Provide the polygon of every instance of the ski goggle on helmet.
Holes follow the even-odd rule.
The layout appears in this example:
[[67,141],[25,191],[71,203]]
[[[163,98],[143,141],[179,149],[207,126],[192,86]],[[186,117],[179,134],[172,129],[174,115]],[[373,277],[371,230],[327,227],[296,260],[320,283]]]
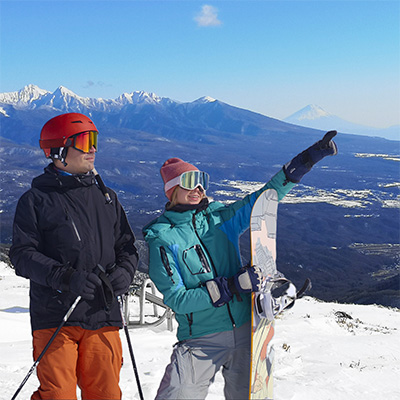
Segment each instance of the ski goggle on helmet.
[[194,170],[192,171],[188,171],[183,173],[179,176],[171,180],[165,184],[165,192],[177,185],[184,189],[189,190],[193,190],[200,186],[205,192],[208,188],[209,184],[209,174],[198,170]]
[[75,149],[86,153],[89,152],[92,147],[95,147],[96,151],[98,151],[98,131],[89,131],[74,135],[68,138],[66,145],[75,148]]

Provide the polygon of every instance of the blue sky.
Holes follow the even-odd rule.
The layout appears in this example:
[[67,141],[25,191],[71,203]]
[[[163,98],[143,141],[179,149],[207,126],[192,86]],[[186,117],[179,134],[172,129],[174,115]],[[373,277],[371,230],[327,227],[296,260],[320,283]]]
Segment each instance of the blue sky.
[[115,98],[124,92],[142,90],[183,102],[193,101],[202,96],[211,96],[232,105],[244,108],[276,118],[283,119],[309,104],[317,104],[329,112],[349,121],[375,127],[386,127],[399,124],[400,96],[400,1],[327,0],[311,1],[263,1],[131,0],[10,1],[0,0],[1,25],[0,60],[0,92],[16,91],[31,83],[52,92],[61,84],[83,97]]

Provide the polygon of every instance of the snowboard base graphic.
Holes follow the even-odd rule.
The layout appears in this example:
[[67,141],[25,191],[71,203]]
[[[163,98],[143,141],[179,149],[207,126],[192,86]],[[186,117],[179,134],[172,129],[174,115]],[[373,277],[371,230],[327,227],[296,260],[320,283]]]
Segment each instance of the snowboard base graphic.
[[260,267],[265,279],[263,286],[262,292],[252,293],[252,321],[251,354],[251,363],[249,400],[260,399],[273,399],[273,377],[274,351],[271,341],[274,335],[274,320],[260,317],[256,309],[259,296],[271,291],[272,283],[267,279],[275,277],[277,273],[276,264],[276,227],[278,200],[277,192],[273,189],[268,189],[261,194],[253,206],[250,223],[251,253],[251,265]]

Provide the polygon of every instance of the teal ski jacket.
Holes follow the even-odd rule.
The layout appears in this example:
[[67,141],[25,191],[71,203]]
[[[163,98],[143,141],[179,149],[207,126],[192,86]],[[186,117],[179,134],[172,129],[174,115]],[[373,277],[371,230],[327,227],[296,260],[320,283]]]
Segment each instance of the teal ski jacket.
[[226,305],[216,308],[212,305],[210,297],[204,283],[218,276],[232,277],[242,268],[239,249],[239,237],[249,226],[252,207],[258,197],[264,190],[271,188],[277,190],[279,202],[295,184],[287,181],[282,169],[265,186],[240,200],[228,205],[217,202],[210,202],[205,210],[199,212],[192,210],[181,212],[167,211],[143,228],[144,237],[148,244],[150,257],[149,268],[150,277],[164,297],[164,303],[174,311],[178,325],[177,336],[179,341],[233,329],[242,325],[251,319],[251,294],[241,294],[242,302],[235,298]]

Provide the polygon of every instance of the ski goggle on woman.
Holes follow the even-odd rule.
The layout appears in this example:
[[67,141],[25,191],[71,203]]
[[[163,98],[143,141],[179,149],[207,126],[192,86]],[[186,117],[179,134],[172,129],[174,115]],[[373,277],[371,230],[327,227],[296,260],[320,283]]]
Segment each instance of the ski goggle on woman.
[[179,176],[169,181],[165,185],[165,191],[167,191],[173,187],[177,185],[184,189],[188,190],[192,190],[200,186],[205,192],[208,188],[209,184],[209,175],[201,171],[196,170],[192,171],[185,172]]
[[98,151],[98,132],[96,131],[88,131],[69,137],[68,139],[72,143],[68,145],[78,150],[83,152],[88,153],[92,147],[95,147],[96,151]]

